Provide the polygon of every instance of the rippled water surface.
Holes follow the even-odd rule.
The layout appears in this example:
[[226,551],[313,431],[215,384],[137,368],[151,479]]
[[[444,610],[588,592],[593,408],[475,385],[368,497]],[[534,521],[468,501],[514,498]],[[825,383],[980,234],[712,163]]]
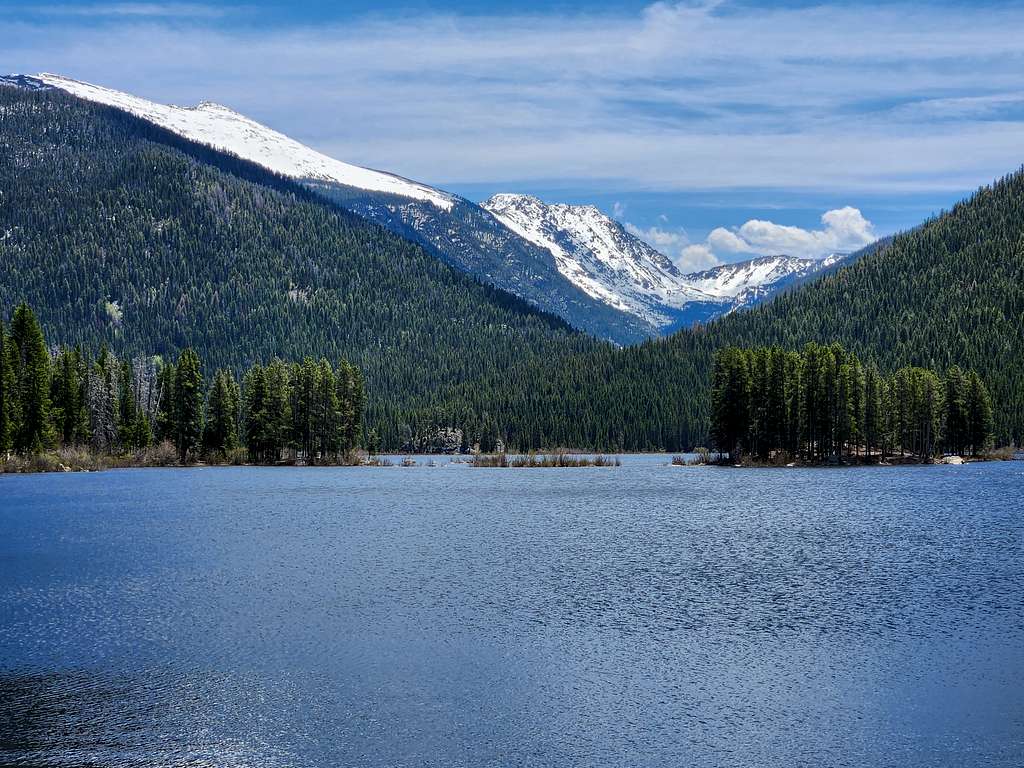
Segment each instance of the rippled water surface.
[[752,470],[670,467],[664,457],[627,457],[619,468],[512,470],[450,466],[405,468],[137,470],[0,479],[0,764],[74,766],[1024,766],[1024,463],[944,467],[810,470]]

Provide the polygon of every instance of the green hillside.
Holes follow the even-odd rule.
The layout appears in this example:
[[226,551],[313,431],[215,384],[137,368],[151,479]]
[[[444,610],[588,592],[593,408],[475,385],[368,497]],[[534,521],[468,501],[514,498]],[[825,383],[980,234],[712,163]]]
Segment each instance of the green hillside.
[[795,350],[807,342],[841,343],[864,361],[876,363],[885,373],[910,364],[943,371],[953,364],[978,371],[990,387],[996,410],[996,438],[999,443],[1024,443],[1024,172],[1018,172],[978,191],[974,196],[912,231],[900,235],[846,267],[778,297],[765,305],[665,339],[622,350],[599,348],[565,361],[543,362],[506,375],[457,388],[408,419],[472,422],[487,417],[498,421],[511,444],[526,447],[561,445],[610,450],[681,450],[708,442],[710,369],[714,350],[728,346],[754,347],[772,344]]
[[97,348],[104,340],[120,353],[174,356],[185,346],[195,346],[208,365],[241,367],[278,355],[291,360],[307,355],[351,359],[367,373],[371,421],[391,423],[384,415],[397,405],[471,379],[499,376],[534,359],[557,360],[601,345],[508,294],[478,284],[407,241],[323,201],[301,187],[253,165],[184,141],[141,120],[55,92],[30,92],[0,86],[0,307],[9,310],[24,299],[36,309],[49,341]]

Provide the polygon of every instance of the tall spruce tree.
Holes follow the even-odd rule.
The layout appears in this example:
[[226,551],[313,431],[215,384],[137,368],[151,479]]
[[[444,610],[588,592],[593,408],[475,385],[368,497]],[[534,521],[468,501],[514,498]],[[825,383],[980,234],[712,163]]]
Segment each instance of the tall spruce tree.
[[968,432],[971,451],[973,455],[978,455],[984,452],[991,444],[994,425],[992,401],[987,387],[976,372],[972,370],[968,375],[967,390],[967,416]]
[[947,450],[957,454],[962,454],[966,452],[969,439],[968,392],[968,380],[962,369],[958,366],[952,366],[947,372],[944,383],[945,393],[945,408],[944,441]]
[[208,396],[203,440],[204,448],[208,454],[217,454],[224,456],[238,447],[238,424],[239,396],[238,385],[230,371],[220,368],[216,373]]
[[265,463],[270,460],[271,430],[271,416],[268,410],[269,398],[266,372],[263,366],[256,364],[244,374],[242,388],[242,432],[250,460],[256,463]]
[[184,463],[199,445],[202,434],[202,378],[200,362],[197,353],[191,348],[186,348],[181,353],[175,367],[173,409],[175,444],[180,462]]
[[16,388],[13,360],[13,344],[7,336],[2,318],[0,318],[0,455],[4,455],[12,449],[13,440]]
[[54,437],[51,419],[50,380],[50,358],[40,326],[32,310],[23,302],[15,310],[11,325],[11,339],[15,353],[14,357],[17,400],[19,405],[18,418],[14,436],[14,449],[22,453],[37,453],[52,445]]
[[53,418],[58,438],[64,446],[88,444],[89,439],[89,413],[87,405],[87,391],[88,369],[78,347],[61,349],[53,366],[51,397],[53,409]]

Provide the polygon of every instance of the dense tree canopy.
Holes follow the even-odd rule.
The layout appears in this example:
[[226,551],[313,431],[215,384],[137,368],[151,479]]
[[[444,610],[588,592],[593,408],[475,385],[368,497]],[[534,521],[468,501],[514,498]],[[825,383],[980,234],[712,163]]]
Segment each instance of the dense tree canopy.
[[0,429],[0,455],[12,450],[26,456],[62,447],[86,447],[100,454],[131,454],[149,447],[155,439],[173,444],[179,462],[201,459],[271,463],[287,459],[313,463],[350,461],[354,450],[364,444],[363,423],[366,398],[361,370],[343,358],[334,368],[326,359],[307,358],[291,366],[276,358],[266,366],[254,365],[244,376],[242,389],[230,369],[218,369],[207,385],[198,352],[186,347],[173,364],[151,356],[119,360],[104,345],[93,361],[77,347],[57,347],[51,356],[32,310],[23,303],[15,309],[12,325],[18,335],[7,336],[0,319],[0,384]]
[[559,359],[601,344],[506,293],[482,285],[404,239],[347,212],[298,185],[238,159],[192,144],[139,119],[56,92],[32,93],[0,85],[0,264],[0,308],[28,300],[53,342],[96,349],[104,342],[121,357],[156,354],[172,361],[185,347],[193,347],[208,366],[239,369],[274,357],[348,359],[366,373],[369,418],[387,442],[392,410],[424,399],[453,384],[503,372],[533,358]]
[[600,347],[566,359],[534,362],[454,388],[407,412],[408,423],[452,422],[479,431],[486,419],[495,420],[509,445],[525,448],[564,445],[606,450],[683,450],[709,441],[712,414],[709,387],[714,352],[720,348],[774,346],[799,351],[807,341],[825,345],[837,342],[887,377],[905,366],[944,371],[956,366],[975,371],[992,392],[995,441],[1002,445],[1024,443],[1024,171],[1001,180],[912,231],[900,235],[851,264],[757,307],[669,337],[620,350]]
[[798,459],[811,462],[843,460],[853,457],[877,460],[895,455],[929,459],[942,450],[952,453],[978,455],[991,446],[992,404],[986,387],[975,372],[964,373],[959,367],[952,367],[943,378],[931,370],[915,367],[900,368],[892,377],[882,376],[874,365],[863,366],[859,359],[836,343],[825,347],[811,342],[799,352],[764,347],[755,349],[726,348],[715,354],[712,381],[712,436],[714,447],[734,460],[747,453],[762,461]]
[[[443,427],[461,428],[468,444],[504,444],[511,448],[576,447],[604,450],[681,450],[709,442],[712,417],[710,381],[714,351],[728,346],[802,349],[806,342],[839,343],[857,357],[874,387],[903,368],[974,371],[992,392],[992,428],[999,444],[1024,440],[1024,172],[1011,175],[854,263],[755,308],[664,339],[622,349],[590,339],[508,295],[478,284],[403,239],[337,208],[301,187],[235,158],[187,142],[130,116],[53,92],[31,93],[0,86],[0,184],[6,203],[0,207],[0,307],[27,299],[38,311],[44,328],[64,349],[97,349],[104,341],[121,359],[156,354],[169,361],[191,346],[207,366],[239,370],[275,357],[350,360],[366,373],[367,427],[387,449],[415,444]],[[98,360],[89,363],[90,438],[96,446],[141,439],[106,430],[121,405],[114,395],[125,372]],[[332,404],[325,371],[302,371],[299,401],[279,402],[284,369],[268,364],[253,385],[267,385],[267,414],[298,408],[299,417]],[[166,387],[153,386],[154,437],[169,437],[176,406]],[[12,405],[0,407],[0,439],[19,444],[56,438],[33,427],[20,433],[11,429]],[[11,374],[28,363],[10,330],[6,335],[0,390],[6,400]],[[979,398],[972,373],[942,380],[943,398]],[[238,435],[252,449],[274,451],[285,425],[268,420],[255,442]],[[948,415],[943,431],[971,446],[981,428]],[[81,429],[79,407],[70,402],[57,425],[62,439]],[[33,423],[51,407],[37,387]],[[325,444],[322,436],[302,427],[306,447]],[[160,376],[172,377],[172,365],[163,365]],[[881,428],[874,415],[863,428]]]

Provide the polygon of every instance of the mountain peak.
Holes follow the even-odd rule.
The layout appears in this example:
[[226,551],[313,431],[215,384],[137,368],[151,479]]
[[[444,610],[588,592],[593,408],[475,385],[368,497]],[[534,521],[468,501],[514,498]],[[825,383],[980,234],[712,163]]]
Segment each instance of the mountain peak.
[[12,75],[4,79],[6,83],[25,88],[57,88],[81,99],[116,108],[162,127],[188,139],[241,157],[282,175],[298,179],[330,182],[362,190],[378,192],[430,203],[444,211],[451,210],[455,196],[392,174],[338,161],[302,144],[227,107],[212,101],[203,101],[194,107],[181,107],[159,103],[119,91],[52,73],[42,73],[35,76]]

